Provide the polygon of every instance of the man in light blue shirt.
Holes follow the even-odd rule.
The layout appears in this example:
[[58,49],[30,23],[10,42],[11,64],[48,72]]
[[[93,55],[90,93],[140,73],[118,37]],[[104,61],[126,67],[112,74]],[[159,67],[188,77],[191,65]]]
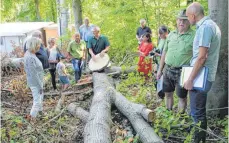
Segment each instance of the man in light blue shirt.
[[[88,43],[88,39],[89,41],[90,37],[93,37],[93,33],[92,30],[95,26],[94,25],[89,23],[89,18],[86,17],[84,20],[84,24],[80,26],[79,31],[81,36],[81,40],[84,40],[87,46]],[[90,60],[89,53],[88,49],[87,51],[86,58],[86,62]]]
[[[191,66],[194,67],[188,80],[183,86],[189,91],[190,97],[191,115],[196,123],[201,122],[200,128],[207,129],[206,108],[207,94],[211,87],[212,83],[215,79],[218,63],[220,46],[221,38],[221,32],[217,24],[208,17],[204,16],[204,10],[202,6],[197,2],[193,2],[187,9],[186,14],[188,17],[188,19],[192,25],[196,24],[196,34],[193,43],[193,56],[191,60]],[[207,76],[208,76],[205,90],[203,91],[197,90],[193,90],[193,82],[196,77],[203,66],[207,67],[209,71]],[[195,143],[199,143],[200,141],[205,142],[206,138],[206,131],[197,131],[196,129],[194,140]]]
[[85,18],[84,20],[84,24],[80,26],[79,30],[81,37],[81,39],[85,41],[87,43],[89,39],[89,38],[93,36],[92,30],[94,26],[94,25],[89,23],[89,18]]

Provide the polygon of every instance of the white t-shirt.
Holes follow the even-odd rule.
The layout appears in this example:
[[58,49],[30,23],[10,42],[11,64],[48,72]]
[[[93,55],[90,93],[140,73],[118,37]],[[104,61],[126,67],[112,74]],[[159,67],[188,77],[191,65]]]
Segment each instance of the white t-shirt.
[[59,76],[65,76],[64,72],[65,68],[65,66],[63,62],[59,62],[56,67],[56,70]]
[[50,49],[49,48],[50,53],[48,61],[49,60],[57,60],[57,49],[58,48],[54,47]]

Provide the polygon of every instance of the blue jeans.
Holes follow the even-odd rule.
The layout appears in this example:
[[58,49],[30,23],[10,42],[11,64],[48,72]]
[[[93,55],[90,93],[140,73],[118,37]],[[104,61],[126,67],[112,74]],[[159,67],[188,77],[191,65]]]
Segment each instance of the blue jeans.
[[72,62],[75,74],[75,81],[77,82],[81,77],[81,66],[80,68],[81,63],[81,59],[74,59],[76,58],[72,59],[72,61],[70,62]]
[[[197,90],[193,90],[189,91],[190,99],[190,107],[191,111],[190,113],[192,117],[193,118],[195,123],[201,122],[200,128],[201,126],[201,128],[206,130],[207,128],[206,110],[207,93],[210,91],[212,84],[212,82],[207,81],[205,90],[203,91]],[[196,130],[195,133],[194,141],[195,143],[199,143],[202,140],[204,143],[206,139],[206,132],[204,131],[200,131]]]

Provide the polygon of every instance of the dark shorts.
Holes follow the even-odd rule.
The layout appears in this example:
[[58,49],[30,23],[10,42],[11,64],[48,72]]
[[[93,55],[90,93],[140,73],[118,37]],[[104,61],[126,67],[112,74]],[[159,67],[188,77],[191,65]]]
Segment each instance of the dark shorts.
[[173,68],[167,65],[166,64],[163,72],[163,92],[174,92],[176,88],[176,93],[178,97],[182,98],[186,98],[188,93],[188,91],[180,86],[179,84],[181,71],[181,68]]
[[69,80],[67,76],[59,76],[59,81],[60,79],[61,84],[69,84]]

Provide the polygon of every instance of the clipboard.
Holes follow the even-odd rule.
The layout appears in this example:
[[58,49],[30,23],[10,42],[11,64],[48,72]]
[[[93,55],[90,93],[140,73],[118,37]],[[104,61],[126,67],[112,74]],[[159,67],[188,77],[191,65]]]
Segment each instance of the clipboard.
[[[202,91],[205,90],[206,86],[207,79],[208,75],[208,71],[209,72],[207,67],[202,67],[202,68],[197,76],[194,81],[193,89],[200,90]],[[183,65],[182,70],[180,78],[180,86],[183,87],[184,87],[184,84],[188,79],[193,69],[193,67],[191,66],[184,66]]]

